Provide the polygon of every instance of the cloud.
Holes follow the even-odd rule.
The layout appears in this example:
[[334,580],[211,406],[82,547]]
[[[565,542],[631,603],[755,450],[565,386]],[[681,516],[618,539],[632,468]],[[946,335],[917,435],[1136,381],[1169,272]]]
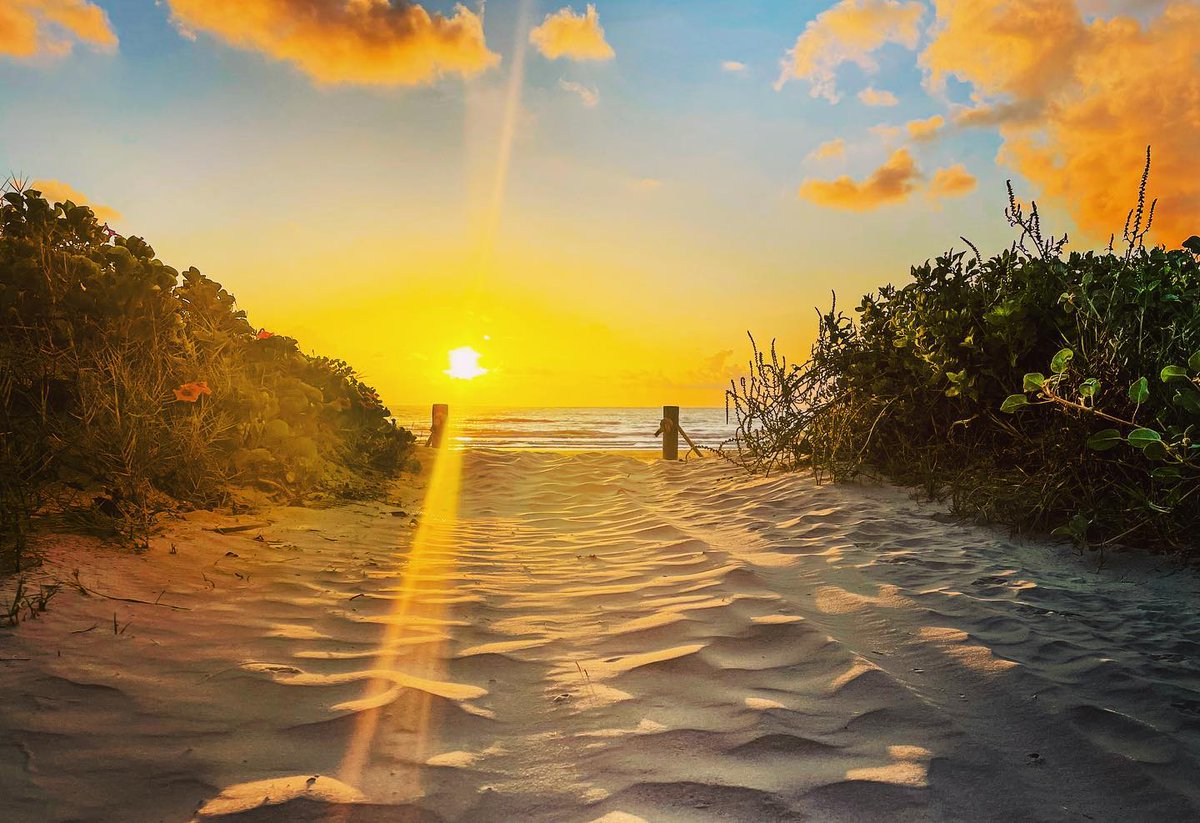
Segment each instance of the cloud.
[[845,175],[831,181],[807,180],[801,185],[798,193],[801,198],[823,206],[854,211],[865,211],[874,209],[882,205],[904,201],[916,189],[920,174],[908,149],[900,148],[895,151],[884,164],[871,173],[864,181],[858,182]]
[[775,86],[778,91],[790,79],[808,80],[812,97],[823,97],[835,104],[840,98],[836,86],[836,69],[844,63],[854,63],[866,72],[878,71],[878,66],[871,54],[887,43],[897,43],[909,49],[916,49],[920,32],[918,27],[926,7],[914,0],[842,0],[809,22],[781,64],[781,74]]
[[487,48],[481,17],[460,4],[450,16],[428,12],[421,4],[400,0],[254,0],[168,0],[175,23],[185,35],[205,32],[237,48],[259,52],[271,58],[291,63],[320,84],[415,85],[432,82],[447,72],[471,77],[498,63],[500,57]]
[[945,124],[945,120],[943,116],[939,115],[935,115],[926,119],[909,121],[905,127],[910,137],[916,141],[927,141],[933,139]]
[[716,352],[703,358],[690,367],[669,372],[653,368],[631,368],[620,372],[620,379],[634,386],[657,385],[669,390],[689,390],[718,391],[728,388],[731,380],[735,380],[744,375],[745,367],[738,362],[733,349]]
[[542,24],[530,31],[529,40],[546,58],[555,59],[562,57],[579,61],[588,60],[605,61],[613,58],[616,54],[606,40],[604,30],[599,22],[598,14],[594,5],[588,4],[584,14],[577,14],[569,7],[565,7],[556,12],[547,15]]
[[119,43],[104,10],[88,0],[5,0],[0,7],[0,54],[18,58],[32,58],[43,55],[54,57],[69,54],[76,42],[86,43],[101,51],[114,51]]
[[1155,240],[1174,243],[1196,231],[1195,220],[1200,211],[1200,177],[1196,173],[1197,146],[1200,142],[1200,66],[1195,45],[1200,41],[1200,3],[1190,0],[1161,3],[1108,3],[1139,9],[1138,19],[1120,15],[1087,19],[1075,4],[1052,0],[937,0],[933,39],[920,58],[932,90],[940,90],[951,76],[972,86],[975,107],[956,115],[960,124],[998,127],[1003,142],[997,159],[1017,170],[1040,189],[1040,197],[1068,210],[1083,233],[1100,241],[1121,228],[1133,200],[1146,145],[1153,146],[1154,168],[1149,192],[1160,199],[1156,215]]
[[645,177],[637,179],[631,182],[632,187],[641,191],[653,191],[662,187],[664,183],[661,179]]
[[1037,100],[1031,100],[1018,103],[979,104],[974,106],[960,107],[954,111],[953,120],[956,125],[966,128],[975,127],[991,127],[1009,123],[1028,123],[1034,121],[1041,116],[1043,107]]
[[876,90],[872,86],[868,86],[857,94],[858,99],[867,106],[880,107],[888,107],[897,105],[899,101],[892,92],[884,90]]
[[726,72],[730,73],[745,74],[748,68],[746,64],[740,61],[726,60],[721,63],[721,69]]
[[1133,14],[1138,16],[1159,12],[1164,6],[1169,4],[1170,0],[1077,0],[1082,11],[1089,16],[1112,16],[1118,14]]
[[112,222],[121,219],[122,215],[116,210],[111,207],[94,203],[88,196],[81,193],[65,182],[54,180],[45,179],[33,181],[29,188],[40,192],[51,203],[70,201],[77,205],[88,205],[91,209],[100,223]]
[[967,171],[963,164],[957,164],[953,166],[936,170],[927,190],[927,195],[932,199],[963,196],[977,187],[977,179]]
[[805,159],[814,160],[821,160],[834,158],[844,156],[845,152],[845,141],[841,138],[835,138],[821,144],[807,155]]
[[559,79],[559,87],[564,90],[578,95],[584,106],[590,108],[595,107],[599,101],[599,95],[598,90],[577,82]]

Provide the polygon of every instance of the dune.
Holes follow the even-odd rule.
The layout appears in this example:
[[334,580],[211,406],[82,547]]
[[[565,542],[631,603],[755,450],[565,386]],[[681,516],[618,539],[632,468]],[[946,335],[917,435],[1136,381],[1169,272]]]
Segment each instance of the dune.
[[420,505],[429,479],[409,481],[391,492],[416,518],[396,518],[393,504],[368,502],[323,509],[279,508],[242,518],[198,511],[171,521],[146,554],[129,554],[77,536],[49,536],[34,579],[66,581],[46,612],[0,633],[0,817],[5,821],[521,821],[620,823],[671,821],[1200,820],[1200,617],[1195,608],[1200,576],[1152,557],[1117,555],[1099,572],[1093,559],[953,521],[942,510],[887,487],[817,486],[805,475],[751,478],[715,459],[673,464],[621,455],[472,450],[463,453],[457,513]]

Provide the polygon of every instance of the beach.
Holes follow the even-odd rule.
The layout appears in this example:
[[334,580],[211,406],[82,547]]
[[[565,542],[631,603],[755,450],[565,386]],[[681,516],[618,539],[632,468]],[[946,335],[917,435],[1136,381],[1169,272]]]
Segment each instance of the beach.
[[143,555],[64,535],[44,542],[45,562],[30,578],[64,582],[46,612],[0,634],[0,789],[6,821],[566,821],[1181,820],[1200,816],[1200,700],[1197,696],[1195,574],[1151,557],[1114,555],[1100,571],[1094,557],[956,522],[938,507],[884,486],[818,486],[805,474],[752,478],[717,459],[672,463],[618,453],[447,451],[457,477],[453,503],[431,499],[438,468],[394,486],[388,500],[317,509],[276,508],[237,517],[197,511],[171,521]]

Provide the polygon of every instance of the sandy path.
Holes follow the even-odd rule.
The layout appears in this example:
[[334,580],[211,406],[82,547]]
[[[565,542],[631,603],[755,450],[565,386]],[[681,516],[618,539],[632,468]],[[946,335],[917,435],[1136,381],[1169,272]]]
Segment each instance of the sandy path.
[[[303,820],[390,821],[1030,820],[1180,820],[1200,818],[1200,624],[1197,577],[1145,559],[1097,574],[1090,562],[955,523],[893,490],[814,486],[803,476],[751,480],[714,461],[677,466],[613,456],[474,452],[466,454],[460,512],[412,549],[416,527],[386,504],[272,512],[269,526],[226,537],[205,530],[219,521],[200,513],[179,524],[145,557],[106,553],[80,570],[89,589],[161,604],[131,604],[64,590],[44,617],[0,636],[0,819],[15,821]],[[78,546],[53,549],[47,568],[64,573],[81,564]],[[419,490],[399,491],[406,510],[419,505]]]

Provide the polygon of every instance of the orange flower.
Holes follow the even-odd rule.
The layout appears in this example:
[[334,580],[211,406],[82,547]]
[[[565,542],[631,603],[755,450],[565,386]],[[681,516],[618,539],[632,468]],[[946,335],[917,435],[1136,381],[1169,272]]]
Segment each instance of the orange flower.
[[212,392],[205,381],[199,381],[185,383],[173,391],[178,402],[183,402],[196,403],[201,395],[211,395]]
[[274,336],[272,333],[264,329],[260,329],[256,335],[256,340],[263,340],[268,339]]

